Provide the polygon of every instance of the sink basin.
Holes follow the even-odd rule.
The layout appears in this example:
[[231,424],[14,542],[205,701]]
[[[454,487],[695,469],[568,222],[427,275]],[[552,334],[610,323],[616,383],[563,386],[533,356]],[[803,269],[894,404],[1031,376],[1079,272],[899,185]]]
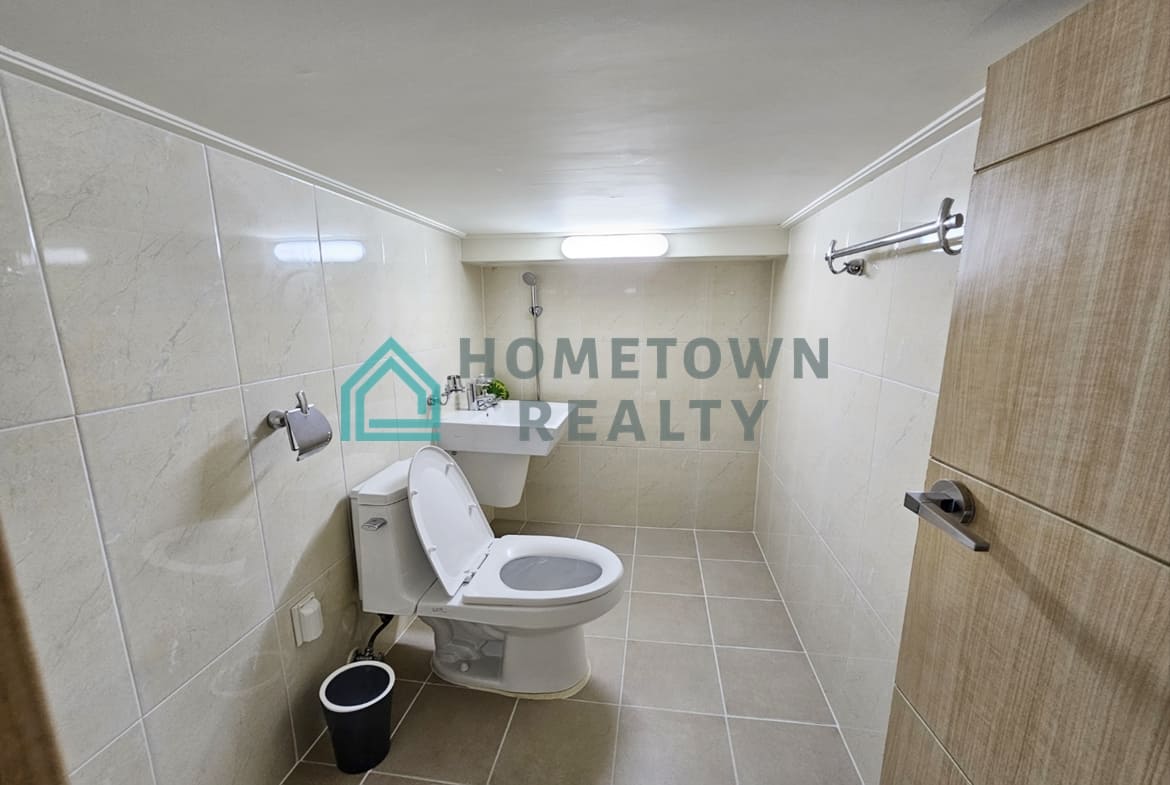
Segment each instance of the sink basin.
[[[548,456],[567,432],[570,405],[563,402],[540,402],[502,401],[497,405],[481,411],[459,410],[442,412],[440,421],[438,445],[453,454],[481,503],[498,507],[512,507],[519,503],[523,492],[531,456]],[[541,426],[521,425],[521,414],[525,414],[526,422],[543,419],[544,410],[550,413]],[[544,440],[537,427],[545,429],[551,438]]]
[[[482,411],[459,410],[442,412],[439,430],[439,446],[449,451],[465,451],[506,455],[547,456],[563,438],[567,429],[570,404],[561,402],[529,402],[507,400]],[[541,418],[544,410],[535,407],[547,407],[551,414],[542,426],[553,438],[545,441],[535,425],[521,425],[522,404],[528,422]]]

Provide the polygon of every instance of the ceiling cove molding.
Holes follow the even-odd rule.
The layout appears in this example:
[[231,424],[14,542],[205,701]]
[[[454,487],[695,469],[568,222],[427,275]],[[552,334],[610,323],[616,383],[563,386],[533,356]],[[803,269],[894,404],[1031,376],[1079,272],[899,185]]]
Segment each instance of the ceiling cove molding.
[[[658,232],[668,237],[668,251],[662,257],[643,257],[637,261],[667,259],[676,261],[720,258],[773,258],[787,254],[787,231],[776,225],[702,229],[664,230]],[[462,240],[463,262],[468,264],[495,265],[542,262],[589,263],[588,259],[567,260],[561,253],[561,242],[572,233],[532,233],[504,235],[472,235]],[[622,259],[607,259],[604,261],[622,261]],[[623,234],[648,232],[618,232]]]
[[813,214],[884,173],[889,171],[959,130],[980,118],[984,101],[985,90],[981,89],[875,160],[780,223],[783,228],[788,228]]
[[461,238],[466,237],[464,232],[326,176],[179,117],[113,90],[13,50],[0,46],[0,69],[15,75],[141,121],[164,130],[265,166],[297,179]]

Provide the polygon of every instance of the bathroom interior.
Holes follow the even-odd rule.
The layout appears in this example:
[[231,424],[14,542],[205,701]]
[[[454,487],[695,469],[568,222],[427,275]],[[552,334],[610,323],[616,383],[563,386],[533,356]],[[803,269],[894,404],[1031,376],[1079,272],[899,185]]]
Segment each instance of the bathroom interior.
[[356,3],[352,5],[5,1],[0,7],[0,675],[0,782],[4,785],[1070,785],[1170,783],[1170,424],[1170,4],[1162,0],[879,0],[875,2]]

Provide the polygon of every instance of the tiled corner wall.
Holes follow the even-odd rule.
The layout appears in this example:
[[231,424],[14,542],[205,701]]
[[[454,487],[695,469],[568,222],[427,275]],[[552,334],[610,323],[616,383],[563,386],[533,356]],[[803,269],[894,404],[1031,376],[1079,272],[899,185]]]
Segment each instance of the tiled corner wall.
[[[266,412],[291,407],[300,388],[337,425],[339,383],[391,334],[439,379],[458,365],[459,337],[483,335],[481,271],[462,266],[458,239],[13,76],[0,76],[0,408],[0,512],[66,761],[75,785],[110,782],[167,785],[222,783],[277,784],[324,729],[316,698],[317,684],[370,628],[357,607],[345,490],[400,456],[396,443],[339,443],[298,464],[283,433],[267,429]],[[326,635],[302,648],[294,647],[288,608],[312,590],[325,606]],[[369,405],[391,413],[413,400],[386,384]],[[359,261],[338,259],[336,239],[363,250]]]
[[940,252],[912,248],[870,254],[866,276],[830,275],[822,258],[830,242],[853,243],[933,219],[944,196],[954,197],[956,211],[966,210],[978,126],[972,124],[792,228],[788,258],[777,262],[772,298],[772,334],[782,337],[830,338],[830,370],[827,380],[775,375],[766,388],[769,403],[760,455],[755,530],[865,785],[878,783],[917,520],[901,507],[904,490],[923,487],[958,261]]
[[[733,530],[751,530],[760,436],[749,442],[730,401],[742,400],[749,413],[762,396],[759,378],[738,378],[729,355],[727,338],[767,338],[772,266],[770,259],[684,262],[545,263],[526,267],[502,266],[484,268],[485,333],[496,340],[496,372],[518,397],[533,398],[535,382],[510,377],[505,364],[507,345],[514,339],[532,337],[529,288],[521,282],[521,273],[529,269],[539,276],[539,298],[544,310],[539,320],[540,343],[547,359],[540,377],[542,398],[551,401],[596,400],[592,424],[581,429],[597,434],[597,441],[565,441],[547,458],[533,458],[524,495],[517,508],[495,510],[499,517],[530,521]],[[555,348],[558,337],[568,339],[576,352],[584,338],[596,339],[599,378],[565,372],[556,379]],[[694,379],[683,370],[683,347],[691,338],[710,337],[721,345],[721,370],[708,380]],[[613,379],[611,338],[639,338],[640,348],[626,350],[636,357],[637,379]],[[645,440],[636,442],[630,433],[606,440],[621,400],[635,401]],[[687,406],[691,399],[718,399],[722,406],[712,411],[709,440],[701,439],[699,412]],[[657,348],[647,345],[647,338],[675,338],[679,343],[667,349],[666,378],[657,378]],[[671,401],[671,431],[684,434],[682,441],[660,441],[660,404]]]

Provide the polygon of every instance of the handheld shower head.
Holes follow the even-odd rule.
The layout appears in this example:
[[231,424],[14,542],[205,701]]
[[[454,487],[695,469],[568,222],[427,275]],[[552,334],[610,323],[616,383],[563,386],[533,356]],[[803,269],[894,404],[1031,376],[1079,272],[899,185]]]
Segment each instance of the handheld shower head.
[[538,279],[535,273],[529,271],[522,274],[522,281],[531,288],[531,305],[528,312],[535,318],[539,318],[543,311],[543,308],[537,302],[536,287]]

